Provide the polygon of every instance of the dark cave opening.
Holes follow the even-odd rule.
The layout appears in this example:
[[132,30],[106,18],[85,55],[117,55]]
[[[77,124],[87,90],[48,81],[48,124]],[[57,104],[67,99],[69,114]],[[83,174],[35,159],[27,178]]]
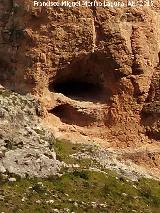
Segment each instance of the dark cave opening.
[[[70,125],[87,126],[91,126],[97,121],[97,117],[89,109],[91,105],[86,105],[85,101],[86,102],[90,102],[95,105],[100,104],[105,104],[108,106],[111,102],[111,97],[113,96],[114,88],[114,83],[116,83],[117,79],[114,72],[114,68],[111,63],[109,58],[105,55],[101,55],[95,53],[95,54],[80,56],[64,66],[60,67],[54,75],[50,76],[48,88],[51,93],[60,93],[72,100],[80,102],[83,102],[82,105],[78,105],[82,103],[75,103],[70,100],[64,99],[64,103],[62,97],[56,96],[58,97],[57,102],[59,104],[48,112],[58,117],[62,122]],[[61,63],[63,66],[63,59]],[[84,110],[85,107],[88,110]]]
[[61,93],[66,96],[68,97],[76,100],[97,102],[100,101],[106,100],[107,95],[109,98],[110,94],[109,91],[105,91],[103,87],[97,84],[95,84],[83,81],[76,81],[78,80],[73,81],[67,80],[69,81],[61,82],[55,82],[51,84],[49,88],[51,92],[52,91],[53,91],[57,93]]
[[158,52],[158,57],[159,61],[158,66],[160,66],[160,52]]
[[95,120],[94,118],[83,112],[79,112],[77,109],[72,106],[71,106],[68,104],[64,104],[62,105],[56,106],[56,107],[50,110],[49,109],[49,113],[53,114],[58,117],[59,117],[62,122],[71,125],[75,125],[82,126],[87,126],[93,123]]
[[158,122],[159,124],[159,119],[160,113],[155,111],[153,106],[152,107],[152,111],[150,107],[150,111],[146,111],[146,110],[144,107],[141,113],[141,125],[145,128],[145,132],[146,136],[148,136],[149,139],[160,140],[160,136],[159,127]]
[[108,55],[102,54],[97,52],[92,54],[82,55],[70,61],[70,63],[65,64],[62,59],[61,64],[63,65],[55,74],[55,75],[50,77],[49,82],[49,92],[61,93],[66,96],[72,99],[80,101],[88,101],[96,103],[108,103],[113,95],[114,87],[114,83],[118,81],[116,75],[114,71],[115,66],[111,59]]
[[92,83],[73,81],[68,81],[63,83],[55,84],[54,87],[55,92],[59,92],[64,94],[65,95],[69,97],[77,97],[87,99],[87,97],[94,98],[96,94],[97,96],[100,91],[101,93],[101,88],[97,85],[92,84]]

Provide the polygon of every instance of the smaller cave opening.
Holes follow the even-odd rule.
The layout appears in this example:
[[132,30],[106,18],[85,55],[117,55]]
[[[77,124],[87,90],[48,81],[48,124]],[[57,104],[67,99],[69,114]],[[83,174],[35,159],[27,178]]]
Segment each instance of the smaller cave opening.
[[105,100],[106,102],[107,97],[110,97],[111,93],[112,92],[106,91],[105,91],[104,87],[100,86],[100,85],[88,82],[82,81],[66,81],[64,82],[55,82],[51,84],[49,88],[51,92],[52,91],[53,91],[57,93],[61,93],[66,96],[72,99],[83,101],[89,101],[96,102],[100,101],[100,102]]
[[159,117],[160,113],[156,112],[154,112],[152,108],[152,111],[150,107],[150,111],[146,111],[143,109],[141,113],[141,124],[145,129],[145,135],[148,136],[149,139],[160,140],[159,122]]
[[141,66],[135,62],[132,64],[132,74],[134,75],[138,75],[143,74],[144,71],[143,70]]
[[56,106],[56,107],[48,111],[50,113],[60,118],[60,120],[64,123],[71,125],[75,125],[83,127],[84,126],[88,126],[92,124],[95,120],[96,119],[87,114],[83,112],[79,112],[77,109],[72,106],[71,106],[68,104],[64,104],[62,105]]

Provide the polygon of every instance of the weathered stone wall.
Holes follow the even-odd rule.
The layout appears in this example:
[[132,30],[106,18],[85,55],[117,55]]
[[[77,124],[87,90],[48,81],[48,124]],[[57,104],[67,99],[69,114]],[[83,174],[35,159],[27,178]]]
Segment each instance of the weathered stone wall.
[[93,7],[91,8],[66,8],[62,7],[48,8],[33,7],[33,1],[29,0],[0,0],[0,24],[1,28],[0,43],[0,83],[7,88],[23,93],[32,93],[41,96],[48,110],[65,103],[75,107],[71,97],[56,99],[55,89],[54,85],[59,83],[59,88],[63,83],[74,82],[96,85],[102,89],[98,92],[104,94],[99,101],[92,100],[92,95],[88,94],[89,101],[99,103],[100,101],[101,108],[100,113],[95,115],[95,111],[90,108],[90,105],[83,105],[84,101],[79,100],[76,104],[76,110],[80,108],[85,113],[84,107],[88,113],[93,114],[98,123],[103,123],[103,125],[112,128],[116,128],[112,132],[121,131],[125,133],[121,138],[122,141],[130,141],[126,136],[126,132],[134,132],[128,135],[133,143],[138,130],[142,133],[140,112],[147,99],[153,74],[157,69],[159,62],[160,40],[160,20],[159,1],[154,1],[154,7],[110,8]]
[[[55,76],[56,72],[63,68],[68,68],[68,64],[73,62],[81,57],[89,57],[93,55],[101,54],[104,60],[108,60],[112,67],[113,72],[122,76],[146,74],[158,64],[159,33],[158,35],[159,18],[158,11],[155,11],[154,8],[142,8],[107,9],[98,7],[96,8],[55,8],[33,7],[33,1],[13,0],[7,1],[1,1],[1,53],[1,59],[6,65],[15,67],[12,72],[13,78],[16,76],[19,83],[15,88],[25,92],[23,87],[24,81],[23,77],[29,73],[27,80],[33,76],[32,82],[36,83],[37,89],[44,89],[40,87],[41,79],[47,80],[48,76],[50,77]],[[20,76],[20,70],[25,73]],[[42,87],[48,86],[44,83]],[[11,74],[5,77],[11,77]],[[137,82],[140,81],[138,76]],[[3,55],[5,51],[6,56]]]

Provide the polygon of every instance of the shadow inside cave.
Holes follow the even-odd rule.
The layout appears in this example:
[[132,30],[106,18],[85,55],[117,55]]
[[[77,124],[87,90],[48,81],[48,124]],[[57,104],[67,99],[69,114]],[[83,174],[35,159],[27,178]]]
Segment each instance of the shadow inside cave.
[[77,109],[72,106],[71,106],[68,104],[64,104],[62,105],[56,106],[56,107],[48,111],[49,113],[53,114],[58,117],[59,117],[62,122],[71,125],[77,125],[82,127],[84,126],[88,126],[92,124],[95,120],[95,118],[83,112],[78,111]]
[[108,97],[111,95],[105,91],[103,87],[97,84],[90,83],[81,81],[65,81],[67,82],[54,83],[50,89],[50,90],[54,90],[54,92],[59,93],[61,93],[70,98],[76,100],[82,101],[101,102],[106,101],[107,97]]

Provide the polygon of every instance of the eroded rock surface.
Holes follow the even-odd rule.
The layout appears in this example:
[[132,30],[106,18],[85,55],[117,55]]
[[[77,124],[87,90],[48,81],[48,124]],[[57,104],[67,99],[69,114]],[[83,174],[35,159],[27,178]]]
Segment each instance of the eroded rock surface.
[[60,168],[60,162],[56,160],[56,155],[55,151],[51,148],[54,138],[52,134],[46,129],[40,125],[40,121],[37,115],[37,111],[39,108],[38,100],[37,102],[32,96],[23,96],[3,90],[0,95],[0,173],[3,173],[4,175],[13,174],[18,175],[22,177],[31,176],[41,177],[45,177],[56,174]]
[[6,0],[0,2],[0,22],[1,26],[0,47],[0,83],[5,87],[24,94],[31,93],[37,95],[43,104],[45,111],[45,123],[51,127],[56,137],[69,139],[73,141],[82,142],[87,142],[92,141],[108,147],[130,148],[150,146],[150,142],[156,144],[156,149],[159,150],[159,120],[159,75],[160,43],[160,10],[159,1],[154,0],[154,6],[150,7],[103,8],[101,7],[83,7],[75,8],[55,7],[51,8],[45,7],[34,7],[32,0]]

